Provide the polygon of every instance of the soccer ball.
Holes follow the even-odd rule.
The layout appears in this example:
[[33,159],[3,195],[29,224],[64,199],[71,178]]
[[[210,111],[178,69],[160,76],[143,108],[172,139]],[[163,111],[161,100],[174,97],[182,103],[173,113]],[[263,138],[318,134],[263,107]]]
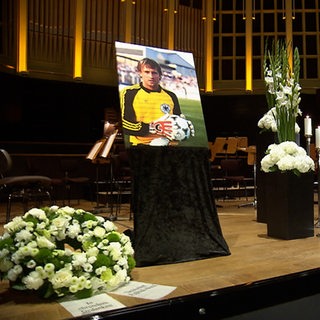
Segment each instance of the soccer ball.
[[180,141],[182,141],[188,139],[190,136],[191,132],[188,121],[187,120],[176,115],[171,115],[170,118],[173,124],[173,140]]
[[162,137],[158,138],[156,138],[151,141],[149,145],[152,146],[167,146],[169,143],[169,139]]

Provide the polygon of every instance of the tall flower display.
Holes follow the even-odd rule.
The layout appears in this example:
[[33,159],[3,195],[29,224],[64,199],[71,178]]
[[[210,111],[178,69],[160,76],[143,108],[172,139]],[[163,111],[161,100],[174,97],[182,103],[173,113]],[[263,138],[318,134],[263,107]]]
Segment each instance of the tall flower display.
[[266,98],[269,110],[269,112],[259,121],[258,126],[265,129],[273,129],[273,131],[277,132],[277,139],[279,143],[286,141],[296,141],[296,134],[301,130],[296,123],[297,116],[302,114],[299,105],[301,100],[300,95],[301,88],[299,84],[300,62],[298,49],[294,48],[293,72],[289,63],[288,46],[281,40],[273,44],[270,51],[266,45],[264,60],[264,77],[266,88]]
[[277,139],[277,145],[270,145],[266,151],[266,155],[261,162],[261,167],[264,172],[283,171],[293,171],[296,175],[314,170],[314,161],[307,155],[305,150],[296,144],[296,135],[301,131],[296,121],[297,117],[302,115],[299,105],[301,100],[300,95],[301,88],[299,83],[300,63],[299,53],[297,48],[294,49],[293,60],[293,67],[291,68],[289,61],[289,54],[290,46],[280,40],[274,43],[274,41],[270,50],[266,45],[264,60],[264,77],[266,88],[266,98],[269,111],[259,120],[258,125],[262,130],[270,130],[276,133]]

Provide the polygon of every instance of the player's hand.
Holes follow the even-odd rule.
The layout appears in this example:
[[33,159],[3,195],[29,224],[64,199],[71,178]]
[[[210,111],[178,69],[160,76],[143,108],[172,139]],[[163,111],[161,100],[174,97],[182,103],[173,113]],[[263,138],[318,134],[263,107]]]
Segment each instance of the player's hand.
[[149,132],[153,134],[156,134],[164,136],[171,140],[173,139],[173,124],[169,114],[167,114],[149,124]]
[[191,121],[186,119],[185,115],[184,114],[180,114],[180,117],[187,120],[188,125],[190,130],[190,134],[193,138],[195,135],[195,130],[193,125]]

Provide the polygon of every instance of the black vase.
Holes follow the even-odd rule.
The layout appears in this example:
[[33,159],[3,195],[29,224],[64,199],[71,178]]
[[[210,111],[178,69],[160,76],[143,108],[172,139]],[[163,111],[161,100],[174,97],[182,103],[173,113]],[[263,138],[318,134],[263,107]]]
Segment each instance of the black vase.
[[296,176],[293,172],[274,172],[264,174],[265,189],[266,193],[264,200],[264,209],[267,213],[267,232],[268,236],[287,240],[310,237],[314,236],[314,197],[313,188],[314,174],[313,172],[301,174],[300,176]]
[[267,223],[267,212],[265,206],[265,199],[267,196],[265,188],[266,184],[264,180],[265,175],[261,170],[261,161],[264,156],[267,149],[270,144],[275,143],[276,139],[276,134],[272,132],[264,132],[258,136],[256,161],[257,159],[257,222],[263,223]]

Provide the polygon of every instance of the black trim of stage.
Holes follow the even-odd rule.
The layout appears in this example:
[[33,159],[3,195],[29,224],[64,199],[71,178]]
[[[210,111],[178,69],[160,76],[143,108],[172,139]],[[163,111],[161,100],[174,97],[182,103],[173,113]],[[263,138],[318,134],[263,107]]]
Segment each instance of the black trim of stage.
[[[262,309],[296,301],[300,299],[313,296],[320,293],[320,268],[316,268],[300,272],[278,277],[230,287],[183,296],[114,310],[94,315],[79,317],[75,319],[89,320],[118,319],[133,320],[150,319],[154,320],[161,319],[223,319],[240,315]],[[296,308],[291,308],[292,312],[295,312],[294,316],[286,317],[286,319],[312,319],[306,315],[310,311],[314,315],[313,319],[319,318],[319,314],[313,305],[309,308],[304,308],[296,315]]]

